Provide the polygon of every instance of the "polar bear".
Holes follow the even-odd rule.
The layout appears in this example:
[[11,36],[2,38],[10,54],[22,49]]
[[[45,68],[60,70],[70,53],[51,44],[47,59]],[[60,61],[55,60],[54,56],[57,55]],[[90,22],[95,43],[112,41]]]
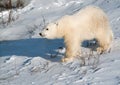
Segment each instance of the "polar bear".
[[66,50],[65,57],[61,60],[64,62],[66,62],[74,59],[74,57],[79,55],[81,54],[81,50],[80,47],[81,43],[85,40],[96,39],[98,41],[99,47],[96,49],[98,53],[102,53],[106,51],[110,48],[112,40],[113,40],[113,33],[109,24],[109,23],[108,19],[106,15],[99,7],[93,6],[87,6],[76,13],[72,15],[68,15],[64,16],[60,19],[53,23],[49,23],[43,30],[39,35],[45,38],[50,39],[60,38],[64,38],[65,46],[66,46]]

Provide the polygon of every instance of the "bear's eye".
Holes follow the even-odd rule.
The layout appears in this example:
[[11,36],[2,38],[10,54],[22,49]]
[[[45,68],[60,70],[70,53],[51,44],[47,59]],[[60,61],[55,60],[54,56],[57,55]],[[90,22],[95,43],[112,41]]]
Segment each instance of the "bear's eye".
[[48,28],[45,29],[48,30]]

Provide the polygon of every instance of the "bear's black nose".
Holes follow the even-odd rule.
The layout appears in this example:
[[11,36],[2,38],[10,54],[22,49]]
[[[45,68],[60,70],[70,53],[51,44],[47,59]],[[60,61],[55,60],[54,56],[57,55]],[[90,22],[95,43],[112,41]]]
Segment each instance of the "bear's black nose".
[[40,36],[42,36],[42,33],[39,33]]

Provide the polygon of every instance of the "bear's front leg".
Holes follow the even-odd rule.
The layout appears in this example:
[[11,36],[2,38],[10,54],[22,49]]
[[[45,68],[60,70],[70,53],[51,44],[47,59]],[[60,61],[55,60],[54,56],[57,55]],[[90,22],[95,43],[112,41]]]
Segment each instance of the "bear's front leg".
[[78,56],[78,55],[80,51],[80,45],[79,41],[70,39],[71,40],[67,40],[67,42],[65,42],[66,47],[66,51],[65,56],[62,60],[62,62],[73,61],[74,57]]
[[73,61],[73,58],[65,58],[67,57],[64,58],[60,61],[64,62]]

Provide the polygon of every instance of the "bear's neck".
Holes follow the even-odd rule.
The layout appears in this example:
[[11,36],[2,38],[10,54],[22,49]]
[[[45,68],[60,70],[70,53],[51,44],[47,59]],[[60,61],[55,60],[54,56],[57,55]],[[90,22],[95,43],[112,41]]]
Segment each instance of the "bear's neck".
[[64,28],[61,22],[58,23],[57,32],[57,38],[63,38],[64,36]]

